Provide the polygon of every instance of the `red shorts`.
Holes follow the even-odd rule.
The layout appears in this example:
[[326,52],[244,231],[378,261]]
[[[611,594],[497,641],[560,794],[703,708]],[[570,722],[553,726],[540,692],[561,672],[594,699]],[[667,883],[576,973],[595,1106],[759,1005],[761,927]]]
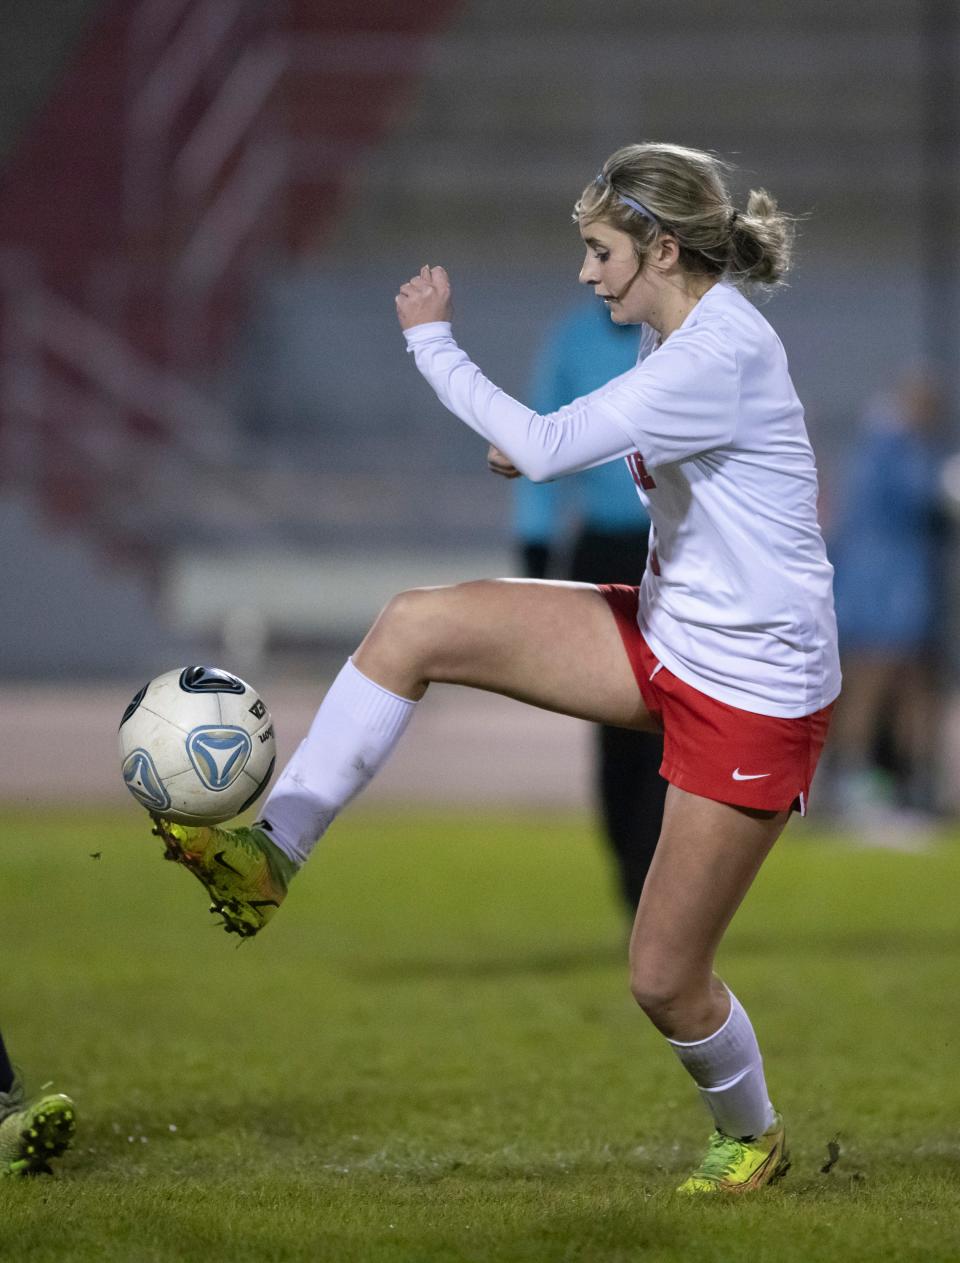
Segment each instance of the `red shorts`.
[[672,784],[688,792],[725,803],[769,811],[796,810],[805,815],[810,785],[827,735],[833,704],[800,719],[763,715],[737,708],[708,696],[677,678],[653,653],[637,626],[639,588],[622,585],[598,585],[615,617],[644,702],[664,734],[664,757],[659,773]]

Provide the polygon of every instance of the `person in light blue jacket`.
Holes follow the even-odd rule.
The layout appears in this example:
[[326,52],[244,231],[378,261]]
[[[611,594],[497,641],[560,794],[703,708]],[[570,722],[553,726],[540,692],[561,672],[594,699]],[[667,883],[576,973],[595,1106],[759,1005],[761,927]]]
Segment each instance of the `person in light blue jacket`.
[[[871,403],[854,446],[831,547],[835,571],[835,595],[845,695],[837,711],[833,747],[837,805],[849,818],[883,804],[932,811],[937,805],[936,785],[940,746],[937,671],[942,664],[947,526],[941,477],[946,454],[941,433],[944,410],[935,383],[922,372],[912,370],[903,375],[894,390]],[[893,782],[878,773],[880,753]],[[885,740],[878,749],[878,732]]]
[[[523,573],[530,578],[563,577],[582,582],[639,584],[646,561],[649,518],[624,462],[614,461],[554,482],[536,483],[524,478],[515,480],[515,530]],[[661,735],[600,725],[597,729],[596,791],[604,832],[615,862],[620,894],[632,920],[660,832],[667,783],[659,774],[663,746]],[[541,413],[552,412],[631,368],[637,359],[639,328],[615,325],[600,302],[581,303],[554,326],[541,349],[534,372],[531,406]]]

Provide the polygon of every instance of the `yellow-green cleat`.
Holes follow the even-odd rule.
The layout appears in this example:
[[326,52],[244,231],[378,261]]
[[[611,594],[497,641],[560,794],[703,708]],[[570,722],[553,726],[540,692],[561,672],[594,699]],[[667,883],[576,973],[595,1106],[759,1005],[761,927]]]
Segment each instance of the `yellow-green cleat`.
[[50,1162],[61,1155],[71,1144],[75,1128],[76,1111],[72,1099],[62,1094],[50,1094],[31,1099],[26,1099],[21,1082],[18,1078],[7,1093],[0,1092],[0,1177],[18,1177],[51,1172]]
[[265,926],[285,898],[290,881],[298,867],[272,842],[264,831],[255,827],[189,827],[171,822],[154,815],[154,832],[166,844],[165,858],[184,866],[203,884],[212,901],[211,911],[221,916],[225,931],[250,938]]
[[683,1194],[736,1194],[754,1191],[772,1183],[786,1174],[790,1165],[782,1117],[778,1113],[771,1127],[759,1137],[740,1139],[715,1131],[711,1137],[705,1155],[698,1168],[675,1190]]

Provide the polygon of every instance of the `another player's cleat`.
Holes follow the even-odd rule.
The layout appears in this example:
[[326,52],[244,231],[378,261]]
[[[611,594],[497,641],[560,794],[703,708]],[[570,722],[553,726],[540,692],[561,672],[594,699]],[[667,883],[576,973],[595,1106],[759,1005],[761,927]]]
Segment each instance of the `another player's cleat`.
[[166,845],[165,858],[183,865],[204,885],[212,901],[211,910],[222,917],[225,930],[246,937],[252,936],[265,926],[286,896],[289,883],[298,867],[272,842],[264,831],[255,827],[222,828],[213,826],[190,827],[174,823],[154,815],[154,832]]
[[690,1194],[717,1193],[737,1194],[756,1190],[775,1181],[785,1175],[790,1165],[782,1117],[778,1113],[771,1127],[759,1137],[739,1139],[715,1130],[710,1139],[706,1153],[700,1165],[677,1189],[678,1193]]
[[9,1176],[16,1177],[51,1172],[50,1162],[61,1155],[71,1144],[75,1127],[75,1108],[71,1099],[63,1094],[49,1094],[28,1101],[18,1078],[8,1093],[0,1093],[0,1177]]

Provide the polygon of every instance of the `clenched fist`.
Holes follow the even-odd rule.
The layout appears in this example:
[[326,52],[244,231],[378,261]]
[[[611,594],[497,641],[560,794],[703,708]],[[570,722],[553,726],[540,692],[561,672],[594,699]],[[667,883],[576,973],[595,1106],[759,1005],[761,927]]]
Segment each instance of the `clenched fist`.
[[451,291],[449,278],[443,266],[431,267],[425,265],[416,276],[401,286],[395,300],[398,317],[401,327],[407,329],[419,324],[440,321],[451,321]]

